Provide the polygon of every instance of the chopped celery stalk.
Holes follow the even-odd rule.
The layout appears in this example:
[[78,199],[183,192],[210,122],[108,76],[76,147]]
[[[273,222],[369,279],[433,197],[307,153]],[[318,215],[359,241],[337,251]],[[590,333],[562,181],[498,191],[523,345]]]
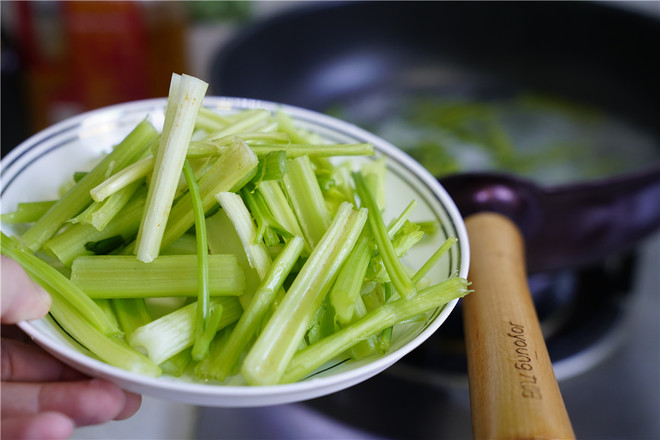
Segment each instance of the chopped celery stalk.
[[[106,255],[102,256],[82,256],[75,259],[72,265],[71,281],[92,298],[143,298],[175,296],[197,297],[198,285],[196,262],[197,255],[163,255],[148,263],[143,263],[132,256],[124,255]],[[244,275],[233,254],[208,255],[209,275],[209,293],[214,296],[236,296],[244,293],[245,283]]]
[[113,308],[111,303],[109,299],[94,299],[93,301],[101,308],[108,318],[109,320],[115,327],[120,328],[120,325],[116,316]]
[[[208,248],[205,215],[198,184],[195,178],[193,169],[188,160],[185,160],[183,170],[191,198],[194,217],[195,233],[197,244],[197,304],[198,302],[195,330],[196,337],[192,353],[194,358],[198,360],[202,358],[208,350],[208,343],[211,339],[202,337],[208,333],[209,319],[209,281]],[[221,307],[218,313],[221,313]]]
[[[291,234],[297,236],[303,236],[303,234],[295,214],[284,192],[278,182],[274,181],[262,181],[257,189],[273,217],[283,228]],[[309,246],[305,244],[306,251],[309,252]]]
[[410,221],[406,221],[403,226],[395,235],[391,241],[396,254],[399,258],[403,256],[416,244],[423,239],[424,233],[420,228],[419,225]]
[[126,187],[144,178],[153,170],[155,160],[151,155],[131,164],[108,178],[90,190],[90,194],[93,200],[97,202],[101,202],[121,189]]
[[245,308],[249,302],[249,299],[258,286],[261,278],[256,270],[249,263],[244,246],[234,226],[224,210],[219,209],[218,212],[207,218],[207,236],[210,252],[213,254],[228,253],[236,256],[238,264],[242,269],[245,275],[245,293],[239,297],[241,303]]
[[196,361],[200,361],[208,355],[210,344],[217,332],[222,315],[223,308],[221,304],[213,304],[208,311],[201,333],[197,334],[198,330],[197,330],[199,319],[199,307],[197,307],[196,328],[196,334],[195,339],[191,353],[192,358]]
[[271,264],[271,259],[265,246],[262,241],[256,241],[257,230],[254,221],[243,200],[238,194],[231,192],[222,192],[215,195],[218,201],[231,221],[240,239],[245,251],[250,266],[256,270],[259,276],[260,280],[264,279]]
[[[377,347],[380,353],[383,354],[387,352],[390,348],[393,330],[393,326],[389,326],[381,331],[379,337],[377,341]],[[392,298],[393,294],[393,287],[391,281],[383,284],[384,292],[384,300],[386,304]]]
[[289,361],[302,342],[305,334],[316,312],[320,306],[337,272],[354,246],[366,222],[367,214],[366,210],[354,211],[349,202],[341,205],[328,229],[296,276],[287,292],[244,359],[241,371],[248,384],[257,385],[276,384],[280,379]]
[[56,201],[41,201],[37,202],[30,202],[18,203],[17,206],[16,211],[0,215],[0,222],[10,224],[31,223],[36,221],[56,203]]
[[115,236],[104,239],[94,242],[89,242],[85,244],[84,248],[88,251],[95,255],[104,255],[109,254],[113,252],[125,244],[124,238],[120,235]]
[[87,316],[79,309],[68,301],[58,289],[50,292],[53,299],[50,313],[60,326],[79,343],[101,360],[113,366],[155,378],[161,374],[161,370],[158,365],[130,346],[118,337],[106,334],[90,323]]
[[218,354],[226,342],[230,333],[233,329],[233,324],[216,331],[216,336],[210,341],[208,355],[200,361],[194,363],[193,371],[195,377],[204,381],[213,380],[215,373],[215,359],[217,359]]
[[[160,364],[185,349],[193,345],[195,338],[194,330],[196,314],[197,303],[193,302],[153,321],[137,329],[129,336],[128,341],[131,346],[146,353],[153,362]],[[221,304],[223,309],[221,318],[217,330],[223,328],[239,319],[242,309],[237,298],[233,297],[224,297],[211,299],[211,304]]]
[[226,379],[232,372],[237,365],[240,357],[252,339],[257,333],[259,327],[274,299],[297,260],[304,246],[304,240],[297,236],[292,238],[274,260],[263,281],[253,296],[251,301],[235,326],[222,348],[213,361],[213,378],[221,381]]
[[373,144],[367,143],[357,143],[355,144],[256,144],[250,146],[260,158],[273,152],[283,151],[288,159],[302,156],[319,157],[346,156],[370,156],[374,154]]
[[270,112],[263,109],[255,109],[253,110],[247,110],[242,112],[237,115],[238,117],[230,124],[220,130],[210,134],[204,141],[209,141],[219,139],[228,136],[238,134],[242,132],[251,130],[268,120],[270,116]]
[[[231,144],[227,150],[198,181],[204,209],[207,213],[217,202],[215,196],[219,192],[238,190],[247,182],[256,168],[258,161],[256,156],[244,142],[238,140]],[[163,240],[163,245],[171,244],[193,226],[194,220],[190,195],[186,193],[173,206]]]
[[391,222],[387,229],[389,238],[393,239],[396,234],[404,225],[408,219],[410,214],[415,206],[417,201],[412,200],[400,215],[395,219]]
[[252,133],[242,132],[238,135],[229,135],[212,140],[194,141],[190,143],[187,154],[187,158],[192,158],[214,156],[221,154],[227,146],[238,137],[251,146],[260,145],[265,141],[271,142],[271,145],[278,145],[285,146],[291,141],[287,133],[251,132]]
[[179,182],[188,146],[192,136],[197,115],[208,86],[206,82],[191,76],[173,74],[170,93],[166,107],[163,131],[155,160],[153,174],[150,182],[145,209],[138,233],[135,251],[139,260],[147,263],[153,261],[158,255],[177,187]]
[[407,299],[401,298],[371,311],[361,319],[314,344],[307,346],[294,355],[280,383],[288,383],[300,380],[325,363],[338,356],[359,342],[372,336],[391,326],[442,306],[454,299],[459,298],[468,293],[466,279],[455,277],[421,290],[415,297]]
[[77,222],[89,224],[101,232],[108,224],[130,200],[141,185],[141,182],[134,182],[129,185],[122,188],[109,196],[101,202],[93,202],[87,209],[77,216],[69,221],[73,223]]
[[81,289],[55,268],[33,254],[16,238],[0,233],[0,241],[1,253],[13,259],[21,265],[34,281],[40,285],[54,297],[56,293],[69,303],[93,326],[105,335],[121,335],[121,330],[108,317],[104,311]]
[[283,181],[285,189],[293,207],[305,238],[311,249],[315,247],[327,229],[331,221],[331,214],[328,210],[316,177],[309,157],[304,156],[288,161],[288,172]]
[[231,123],[231,121],[217,112],[203,106],[199,110],[196,120],[196,129],[203,130],[207,132],[214,132],[222,129],[227,125]]
[[136,328],[143,326],[152,320],[152,317],[147,306],[144,298],[117,298],[109,300],[111,304],[120,327],[123,331],[125,336],[127,337],[134,332]]
[[368,223],[375,242],[383,261],[383,264],[395,288],[400,295],[405,298],[412,298],[416,293],[416,289],[410,278],[409,274],[395,253],[394,246],[390,240],[380,211],[374,197],[364,176],[359,172],[354,172],[353,174],[357,192],[363,205],[369,210]]
[[268,246],[274,246],[280,243],[279,235],[285,238],[289,238],[293,235],[281,225],[272,215],[260,192],[254,192],[243,187],[240,193],[251,213],[257,225],[257,230],[255,238],[256,243],[262,240]]
[[[260,158],[256,174],[252,181],[256,185],[263,181],[274,180],[279,180],[287,173],[287,166],[286,153],[281,150],[271,152],[261,157]],[[250,148],[254,150],[254,146]]]
[[49,239],[71,218],[75,216],[88,206],[92,201],[89,191],[106,178],[107,172],[113,168],[124,167],[143,151],[153,137],[157,135],[157,131],[148,121],[144,120],[119,144],[91,171],[78,182],[25,232],[22,237],[24,243],[33,251],[37,251]]
[[311,133],[305,133],[301,130],[296,127],[292,117],[283,111],[275,111],[275,117],[278,123],[278,127],[279,131],[286,133],[290,136],[292,143],[297,144],[312,144],[317,139],[312,139]]
[[194,234],[184,234],[171,244],[170,244],[161,250],[161,255],[188,255],[190,254],[195,255],[197,252],[197,240]]
[[190,347],[180,352],[163,362],[159,365],[163,373],[173,377],[181,377],[185,373],[192,361],[192,356],[191,354],[192,348]]
[[367,184],[380,211],[382,211],[385,207],[387,194],[385,192],[385,178],[387,171],[385,160],[381,157],[374,160],[365,162],[362,166],[361,173],[364,177]]
[[355,309],[356,302],[360,294],[371,257],[370,239],[365,228],[360,236],[357,243],[348,257],[346,262],[340,270],[336,280],[329,294],[330,301],[335,311],[337,320],[341,324],[347,324],[352,321]]
[[423,279],[430,270],[449,249],[458,241],[456,237],[448,237],[445,241],[441,247],[436,250],[433,254],[417,271],[411,278],[411,281],[416,285]]
[[142,191],[138,190],[134,196],[113,220],[101,231],[88,224],[74,224],[46,242],[44,247],[49,250],[66,266],[70,266],[75,258],[87,254],[85,247],[87,243],[100,241],[114,237],[121,236],[125,242],[130,242],[134,239],[138,229],[145,202]]

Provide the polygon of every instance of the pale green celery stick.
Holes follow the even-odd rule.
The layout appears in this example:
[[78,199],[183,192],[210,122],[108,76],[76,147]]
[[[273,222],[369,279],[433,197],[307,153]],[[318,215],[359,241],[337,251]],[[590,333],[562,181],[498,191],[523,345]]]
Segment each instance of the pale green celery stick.
[[[359,342],[351,348],[350,352],[353,359],[361,359],[374,354],[377,353],[378,338],[376,334]],[[353,318],[349,324],[357,321],[366,315],[368,311],[362,296],[358,296],[355,305],[355,309]]]
[[93,299],[94,303],[96,303],[99,308],[103,311],[108,319],[115,327],[120,329],[121,327],[116,316],[113,308],[111,303],[109,299]]
[[7,224],[31,223],[36,221],[56,203],[56,201],[41,201],[37,202],[30,202],[18,203],[17,206],[16,211],[0,215],[0,222]]
[[269,153],[283,150],[288,158],[292,158],[299,157],[304,155],[318,157],[347,156],[369,156],[374,154],[373,144],[368,143],[358,143],[354,144],[262,144],[255,144],[250,146],[259,157],[264,156]]
[[393,239],[395,235],[404,225],[408,219],[410,214],[416,205],[416,201],[412,200],[400,215],[390,223],[387,229],[389,238]]
[[197,252],[197,242],[195,234],[184,234],[175,241],[163,249],[161,251],[161,255],[195,255]]
[[187,156],[188,159],[212,156],[219,156],[224,152],[229,144],[237,138],[236,136],[227,136],[220,139],[212,141],[191,141],[188,147]]
[[275,133],[265,132],[242,132],[237,135],[228,135],[214,140],[192,141],[189,146],[187,156],[189,158],[220,155],[228,145],[238,137],[250,146],[259,145],[265,141],[278,145],[283,146],[290,142],[290,137],[285,133],[273,132]]
[[[128,340],[131,346],[146,353],[153,362],[160,364],[185,349],[193,345],[195,338],[194,332],[197,303],[193,302],[153,321],[135,330]],[[243,311],[237,298],[233,297],[212,298],[211,303],[222,305],[223,309],[217,331],[237,321]]]
[[136,181],[112,194],[101,202],[93,202],[87,209],[77,216],[69,221],[73,223],[79,222],[89,224],[101,232],[129,201],[140,187],[142,183]]
[[287,293],[269,319],[245,358],[241,371],[248,384],[257,385],[275,384],[279,381],[291,358],[302,342],[314,316],[324,299],[336,274],[355,244],[366,222],[367,212],[363,209],[355,212],[349,202],[341,205],[328,229],[295,278]]
[[[195,339],[191,353],[193,360],[200,361],[208,355],[209,350],[209,346],[216,334],[222,315],[223,308],[221,304],[213,304],[209,308],[204,325],[199,334],[196,334]],[[197,309],[196,328],[199,321],[199,306]]]
[[458,241],[456,237],[448,237],[445,241],[434,253],[417,271],[411,278],[411,281],[416,285],[423,279],[430,270],[451,247]]
[[321,305],[317,310],[315,314],[310,327],[307,331],[304,339],[307,346],[319,340],[332,333],[336,330],[335,314],[327,295],[326,295]]
[[199,111],[196,120],[195,128],[199,130],[203,130],[209,133],[217,131],[223,128],[227,125],[231,123],[231,121],[221,115],[217,112],[210,109],[206,107],[202,106]]
[[218,212],[207,218],[207,236],[209,248],[212,254],[219,254],[223,253],[235,255],[238,263],[245,275],[246,286],[244,294],[239,297],[243,307],[247,307],[250,298],[257,288],[260,282],[260,277],[258,273],[249,263],[245,250],[236,230],[225,211],[219,210]]
[[416,289],[410,278],[409,274],[397,256],[392,243],[389,237],[381,214],[375,199],[364,176],[358,172],[354,172],[353,174],[357,192],[363,205],[369,210],[368,223],[378,249],[383,260],[383,264],[395,288],[400,295],[405,298],[412,298],[416,293]]
[[282,180],[288,197],[295,212],[305,238],[312,249],[315,247],[327,229],[331,221],[331,213],[329,212],[317,180],[309,156],[303,156],[288,161],[288,172]]
[[[141,262],[133,256],[123,255],[101,255],[97,256],[82,256],[75,259],[72,265],[71,281],[81,288],[91,298],[121,298],[183,296],[196,297],[198,285],[196,262],[197,255],[163,255],[148,263]],[[245,284],[244,275],[234,255],[220,254],[208,256],[209,272],[209,291],[211,296],[237,296],[244,292]]]
[[266,275],[243,314],[232,331],[219,353],[214,357],[212,366],[213,378],[222,381],[232,373],[245,349],[257,332],[262,320],[266,315],[277,293],[281,289],[284,282],[299,257],[305,241],[300,237],[293,237],[275,259],[269,269]]
[[[227,150],[199,180],[200,192],[205,213],[217,204],[215,194],[226,191],[237,191],[251,178],[258,162],[257,157],[244,142],[237,140],[231,144]],[[164,247],[173,242],[194,225],[191,197],[187,192],[176,202],[172,209],[163,240]]]
[[[183,170],[191,198],[194,217],[195,233],[197,244],[197,303],[198,303],[195,328],[195,341],[192,353],[195,360],[198,360],[205,356],[208,351],[208,344],[211,338],[203,337],[207,332],[207,327],[211,325],[209,314],[209,281],[208,248],[205,215],[198,184],[195,178],[193,169],[188,160],[185,160]],[[218,313],[221,313],[221,306]]]
[[[258,187],[256,192],[260,193],[268,208],[272,215],[278,223],[293,235],[302,237],[303,234],[295,214],[279,182],[275,181],[262,181]],[[305,247],[305,252],[308,253],[310,249],[306,242]]]
[[387,168],[385,160],[382,156],[374,160],[365,162],[361,168],[361,172],[365,179],[378,206],[381,212],[385,208],[387,195],[385,192],[385,181],[387,173]]
[[135,252],[139,260],[147,263],[152,261],[158,256],[186,156],[187,149],[193,133],[196,118],[208,86],[206,82],[191,76],[173,74],[171,87],[165,113],[165,118],[162,136],[155,159],[154,168],[148,191],[144,215],[137,235]]
[[287,173],[287,166],[286,153],[281,150],[268,153],[260,158],[256,174],[251,182],[257,187],[261,181],[275,180],[279,180]]
[[215,368],[215,360],[233,330],[234,324],[232,324],[216,332],[216,336],[214,337],[209,345],[209,352],[207,356],[200,361],[194,364],[193,370],[195,377],[204,381],[213,380],[216,373]]
[[126,167],[108,178],[90,190],[90,195],[94,201],[99,202],[104,200],[121,189],[126,187],[146,177],[153,169],[155,161],[154,157],[150,156],[139,160]]
[[382,331],[386,328],[442,306],[454,299],[462,297],[468,293],[467,280],[456,277],[422,290],[415,297],[408,299],[401,298],[372,311],[358,321],[340,330],[315,344],[306,347],[294,355],[280,383],[290,383],[300,380],[325,363],[338,356],[359,342]]
[[391,241],[394,247],[395,253],[398,257],[402,257],[409,250],[423,238],[424,234],[416,223],[407,221],[401,229],[397,233]]
[[181,377],[185,373],[192,361],[192,354],[191,356],[192,347],[190,347],[180,352],[163,362],[159,365],[163,373],[173,377]]
[[272,262],[265,246],[262,241],[256,241],[257,230],[252,217],[243,200],[238,194],[231,192],[222,192],[215,195],[218,202],[231,221],[240,239],[249,263],[257,272],[260,280],[264,279]]
[[[389,349],[391,345],[392,336],[393,332],[393,326],[391,326],[386,328],[381,331],[377,340],[377,348],[381,354],[385,354]],[[391,282],[384,283],[384,299],[386,304],[393,296],[393,287]]]
[[355,195],[351,173],[350,163],[348,162],[338,165],[321,163],[317,160],[315,163],[315,172],[324,196],[326,203],[330,212],[335,212],[337,208],[342,202],[347,201],[355,204]]
[[246,110],[238,114],[234,120],[230,124],[219,130],[208,135],[205,141],[210,141],[222,138],[226,136],[234,135],[254,129],[268,120],[270,116],[270,112],[264,109],[254,109],[252,110]]
[[121,335],[121,330],[112,322],[101,308],[83,291],[60,272],[43,260],[33,254],[15,237],[10,237],[1,232],[0,241],[1,253],[13,259],[20,264],[32,279],[52,295],[59,294],[65,299],[92,325],[105,335]]
[[82,211],[92,201],[89,191],[105,179],[108,171],[112,168],[122,168],[133,161],[135,157],[139,156],[152,138],[157,135],[157,131],[148,121],[144,120],[119,144],[96,166],[77,183],[26,231],[22,237],[23,241],[32,251],[36,251],[62,227],[67,221]]
[[295,126],[293,119],[290,115],[282,111],[275,111],[275,118],[278,123],[278,128],[280,132],[283,132],[289,135],[293,144],[312,144],[316,141],[320,141],[317,143],[321,143],[319,137],[311,133],[307,133]]
[[153,362],[141,353],[125,343],[123,339],[113,335],[109,336],[105,334],[89,322],[86,315],[66,300],[60,291],[51,292],[53,301],[49,312],[57,322],[67,333],[99,359],[113,366],[144,375],[154,377],[161,375],[161,369]]
[[257,229],[254,240],[257,243],[263,240],[266,246],[273,246],[278,245],[281,241],[280,236],[286,239],[291,238],[293,235],[276,220],[272,215],[260,192],[254,192],[244,187],[240,192],[240,194],[251,213],[257,225]]
[[126,338],[129,336],[138,328],[152,321],[152,317],[147,306],[144,298],[117,298],[108,300],[111,304],[120,327],[123,331]]
[[96,242],[113,237],[121,236],[125,243],[129,243],[135,238],[140,222],[145,203],[146,190],[139,189],[134,196],[113,220],[101,231],[90,225],[84,224],[73,224],[63,231],[46,242],[44,248],[52,252],[65,266],[70,266],[76,257],[89,254],[85,247],[86,243]]
[[336,280],[331,289],[329,295],[330,301],[335,311],[337,320],[340,324],[345,325],[351,322],[355,311],[356,303],[359,297],[371,257],[371,252],[370,239],[366,227],[360,236],[357,243],[345,263],[340,270]]

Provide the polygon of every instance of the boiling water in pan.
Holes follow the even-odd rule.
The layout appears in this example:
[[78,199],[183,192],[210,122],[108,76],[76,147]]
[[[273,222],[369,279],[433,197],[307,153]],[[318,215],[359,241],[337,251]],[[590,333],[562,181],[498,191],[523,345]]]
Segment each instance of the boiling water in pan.
[[383,137],[407,152],[438,177],[460,171],[504,171],[527,177],[543,185],[557,185],[600,178],[635,170],[660,160],[660,146],[658,140],[625,121],[586,106],[534,94],[521,94],[510,98],[482,100],[426,95],[410,95],[394,99],[375,94],[371,97],[333,107],[327,112],[354,122]]

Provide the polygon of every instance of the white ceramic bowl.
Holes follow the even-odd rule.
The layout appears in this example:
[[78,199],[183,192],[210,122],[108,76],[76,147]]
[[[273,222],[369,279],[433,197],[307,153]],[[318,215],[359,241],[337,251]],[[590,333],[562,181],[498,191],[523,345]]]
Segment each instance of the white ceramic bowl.
[[[19,323],[20,327],[42,347],[64,362],[90,375],[106,378],[131,391],[159,398],[206,406],[244,407],[280,404],[314,398],[343,389],[367,379],[384,370],[426,340],[445,320],[455,306],[454,301],[434,313],[426,322],[407,325],[395,332],[392,348],[387,355],[336,365],[327,365],[313,378],[298,383],[260,387],[221,385],[196,382],[193,378],[146,377],[111,366],[89,356],[73,341],[56,329],[52,321],[48,319]],[[70,179],[73,172],[90,169],[102,152],[107,152],[144,118],[148,117],[158,130],[162,128],[165,99],[154,99],[116,105],[85,113],[57,124],[33,136],[11,151],[1,162],[1,199],[3,212],[12,212],[18,202],[45,200],[57,197],[60,184]],[[330,142],[371,142],[379,155],[387,157],[387,202],[386,219],[392,218],[403,210],[413,198],[417,201],[412,220],[436,220],[442,224],[441,231],[428,243],[409,253],[406,260],[416,268],[449,236],[457,236],[458,242],[429,276],[434,281],[439,282],[452,274],[467,277],[469,254],[467,236],[462,219],[454,203],[433,176],[403,152],[385,141],[353,125],[319,113],[275,103],[236,98],[206,97],[204,106],[228,112],[251,108],[282,109],[294,118],[297,124],[319,133]],[[2,224],[2,230],[8,234],[21,233],[17,228]]]

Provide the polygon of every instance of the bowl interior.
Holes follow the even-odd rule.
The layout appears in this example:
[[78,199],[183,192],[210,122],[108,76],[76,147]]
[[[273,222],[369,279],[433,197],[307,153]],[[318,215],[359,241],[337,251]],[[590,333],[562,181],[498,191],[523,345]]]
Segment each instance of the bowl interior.
[[[369,358],[356,362],[331,362],[310,378],[297,383],[264,387],[250,387],[239,384],[225,384],[201,383],[190,377],[169,377],[149,378],[110,366],[96,359],[67,335],[49,318],[19,324],[22,329],[38,343],[58,358],[90,375],[104,377],[131,391],[193,404],[208,406],[260,406],[292,402],[317,397],[346,388],[379,373],[423,342],[442,324],[455,305],[455,300],[430,315],[427,320],[401,326],[395,331],[391,351],[384,356]],[[56,199],[62,186],[69,182],[74,172],[88,170],[103,152],[107,152],[116,144],[139,122],[146,117],[160,130],[163,123],[164,98],[117,105],[86,113],[57,124],[31,137],[2,159],[1,190],[2,212],[12,212],[20,202]],[[414,199],[416,204],[411,220],[437,221],[441,226],[436,234],[427,239],[403,259],[413,267],[417,267],[449,236],[457,237],[459,241],[428,276],[436,283],[456,274],[466,278],[469,258],[466,232],[460,215],[453,202],[436,180],[427,171],[405,154],[387,142],[351,124],[309,110],[273,103],[248,99],[207,97],[204,105],[225,113],[250,108],[284,109],[301,126],[322,135],[329,142],[372,142],[379,156],[385,156],[388,170],[386,181],[387,198],[386,221],[395,217]],[[8,234],[21,234],[22,227],[2,224],[2,231]],[[373,158],[350,158],[354,164]]]

